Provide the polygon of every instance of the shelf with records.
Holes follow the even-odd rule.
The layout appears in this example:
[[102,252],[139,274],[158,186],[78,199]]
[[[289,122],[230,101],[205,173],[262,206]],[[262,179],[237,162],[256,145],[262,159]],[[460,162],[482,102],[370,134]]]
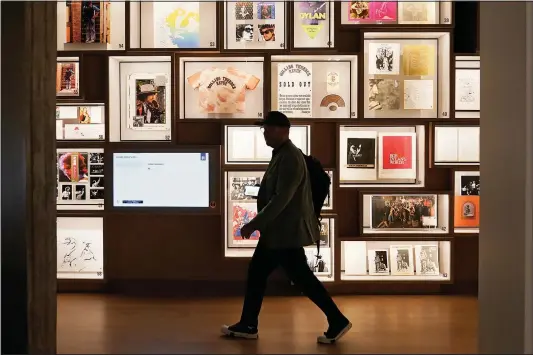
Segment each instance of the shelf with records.
[[278,1],[224,1],[224,49],[233,50],[282,50],[287,48],[286,21],[286,15],[287,3]]
[[360,200],[362,204],[360,218],[360,224],[361,228],[360,235],[415,235],[414,239],[418,235],[444,235],[449,233],[450,212],[450,195],[446,193],[435,193],[431,192],[417,193],[390,193],[386,194],[380,193],[362,192],[360,195]]
[[104,210],[104,189],[105,185],[104,168],[104,149],[98,149],[80,148],[78,149],[57,149],[57,188],[56,192],[57,206],[57,210]]
[[104,257],[103,244],[104,224],[103,217],[57,217],[57,279],[96,280],[104,280]]
[[56,139],[59,141],[69,140],[76,141],[105,141],[105,105],[102,103],[58,103],[56,106]]
[[361,26],[390,25],[394,26],[403,25],[407,26],[414,25],[451,25],[453,20],[453,6],[451,1],[396,1],[346,1],[340,2],[341,6],[341,25],[357,25]]
[[455,118],[480,118],[480,56],[456,56],[455,61]]
[[210,56],[208,57],[180,57],[179,68],[179,106],[180,110],[179,117],[183,119],[241,119],[259,119],[263,117],[264,87],[264,57],[244,57]]
[[130,48],[153,49],[217,49],[218,45],[217,36],[217,1],[173,1],[139,2],[131,1],[129,5],[130,20],[129,25]]
[[122,1],[57,1],[57,51],[80,51],[103,50],[125,50],[126,28],[125,14],[126,2]]
[[334,11],[335,1],[295,1],[290,3],[293,7],[293,47],[296,49],[321,48],[334,48],[335,22]]
[[380,31],[370,32],[363,31],[364,49],[364,72],[363,79],[364,97],[368,100],[364,104],[364,118],[418,118],[423,119],[450,118],[450,32],[415,32],[411,31],[393,32]]
[[460,171],[454,171],[454,233],[479,234],[480,216],[480,171],[474,171],[462,170]]
[[471,125],[445,125],[435,124],[433,127],[433,166],[450,166],[473,165],[479,165],[480,159],[480,127]]
[[357,56],[339,55],[293,55],[287,56],[271,56],[271,109],[283,112],[290,118],[299,118],[310,119],[315,118],[324,119],[335,118],[342,119],[357,118]]
[[171,131],[172,123],[172,65],[170,56],[110,56],[109,61],[109,139],[112,142],[137,141],[171,141],[172,135]]
[[344,126],[339,126],[339,146],[338,159],[339,183],[340,187],[423,187],[425,183],[425,126]]
[[65,98],[80,98],[80,57],[57,57],[56,76],[56,97],[64,99]]
[[419,282],[432,281],[451,282],[451,241],[413,241],[341,241],[341,281],[414,281]]
[[[224,165],[267,165],[272,157],[272,148],[266,145],[261,129],[257,126],[231,125],[226,125],[224,128]],[[291,125],[290,140],[305,154],[310,154],[310,125]]]

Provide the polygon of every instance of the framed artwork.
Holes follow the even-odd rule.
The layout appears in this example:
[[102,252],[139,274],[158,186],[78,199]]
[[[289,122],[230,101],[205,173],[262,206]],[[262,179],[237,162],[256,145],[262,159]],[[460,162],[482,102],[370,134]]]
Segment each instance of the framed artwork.
[[80,97],[80,88],[79,79],[80,81],[79,57],[60,57],[57,62],[56,71],[56,97]]
[[480,130],[479,126],[459,126],[437,125],[434,128],[434,166],[445,165],[479,165],[480,155]]
[[417,275],[440,275],[439,254],[439,250],[438,246],[430,245],[416,245],[415,248],[416,272]]
[[245,58],[217,57],[219,58],[207,57],[200,58],[182,57],[180,61],[180,77],[184,79],[180,81],[180,118],[190,119],[215,118],[242,118],[255,119],[263,117],[263,87],[264,83],[263,72],[263,58],[255,57]]
[[391,275],[414,275],[414,264],[415,262],[413,256],[413,245],[406,245],[400,246],[394,245],[390,247],[390,265]]
[[364,96],[367,101],[364,106],[365,118],[444,118],[449,117],[449,64],[450,42],[449,33],[434,32],[412,32],[399,34],[395,32],[364,32]]
[[294,48],[334,48],[334,9],[335,1],[295,1],[293,4],[293,36]]
[[81,149],[77,150],[69,149],[57,149],[57,190],[56,194],[58,210],[89,210],[104,209],[104,189],[105,185],[104,172],[104,149]]
[[217,49],[217,3],[213,1],[163,1],[159,2],[130,2],[130,48],[160,48],[183,49]]
[[480,171],[454,171],[454,229],[455,233],[479,233],[480,213]]
[[[263,135],[259,127],[255,126],[248,126],[230,125],[225,127],[225,164],[268,164],[272,156],[272,148],[266,145]],[[310,126],[304,125],[293,125],[290,130],[290,138],[292,142],[306,154],[309,154],[310,148]]]
[[105,108],[104,104],[71,104],[61,103],[56,106],[56,140],[94,140],[101,141],[105,140]]
[[456,59],[455,82],[455,114],[456,118],[480,118],[480,56],[458,56]]
[[287,3],[276,1],[224,1],[225,38],[224,45],[224,49],[265,50],[286,49],[286,39],[285,26],[286,20],[285,15]]
[[271,109],[285,113],[290,118],[357,118],[357,91],[355,83],[357,82],[357,56],[272,56],[271,69]]
[[368,250],[368,265],[369,275],[390,275],[389,260],[389,250],[385,249],[374,249],[372,250]]
[[307,263],[309,267],[314,274],[318,276],[328,276],[332,274],[331,248],[320,248],[319,254],[316,246],[313,247],[308,247],[304,248],[305,254],[307,259]]
[[384,126],[376,127],[354,126],[339,126],[339,181],[341,186],[349,187],[354,186],[423,186],[425,177],[425,161],[419,157],[425,157],[425,131],[424,126]]
[[57,279],[104,279],[103,228],[103,217],[57,217]]
[[128,57],[110,57],[109,62],[110,79],[109,83],[110,141],[171,141],[172,113],[171,64],[170,57],[142,56],[130,56]]
[[125,50],[125,3],[112,1],[68,1],[57,1],[57,41],[58,51],[109,50]]

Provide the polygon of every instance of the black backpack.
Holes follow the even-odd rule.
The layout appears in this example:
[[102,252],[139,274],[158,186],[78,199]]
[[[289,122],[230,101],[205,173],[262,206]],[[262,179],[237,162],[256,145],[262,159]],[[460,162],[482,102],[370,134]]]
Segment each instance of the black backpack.
[[[329,194],[331,182],[331,179],[322,166],[319,160],[312,156],[307,155],[302,152],[307,168],[311,186],[314,211],[320,225],[321,218],[321,212],[325,201]],[[320,240],[318,240],[317,244],[318,254],[320,247]]]

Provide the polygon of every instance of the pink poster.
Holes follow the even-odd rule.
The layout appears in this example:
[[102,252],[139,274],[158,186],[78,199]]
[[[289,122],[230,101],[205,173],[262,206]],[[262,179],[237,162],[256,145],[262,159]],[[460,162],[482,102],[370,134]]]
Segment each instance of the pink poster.
[[392,23],[396,22],[397,16],[397,1],[352,1],[348,2],[349,10],[349,21],[353,23],[367,24],[368,23]]

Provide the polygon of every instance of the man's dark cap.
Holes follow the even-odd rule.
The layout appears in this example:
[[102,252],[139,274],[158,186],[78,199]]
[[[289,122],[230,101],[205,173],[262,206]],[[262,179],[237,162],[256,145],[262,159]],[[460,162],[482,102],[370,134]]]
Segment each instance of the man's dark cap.
[[260,126],[270,126],[287,127],[291,127],[291,125],[290,121],[285,114],[282,113],[278,111],[272,111],[268,113],[267,114],[265,118],[265,119],[255,122],[255,125]]

